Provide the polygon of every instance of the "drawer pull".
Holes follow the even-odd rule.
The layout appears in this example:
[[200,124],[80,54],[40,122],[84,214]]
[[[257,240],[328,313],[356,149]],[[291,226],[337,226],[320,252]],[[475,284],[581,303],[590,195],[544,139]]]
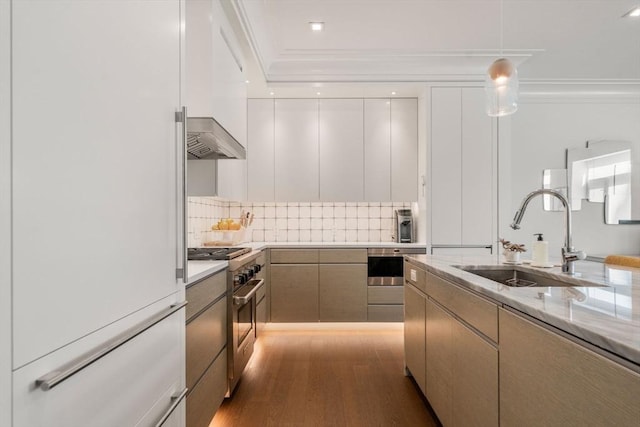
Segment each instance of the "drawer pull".
[[173,395],[171,398],[171,405],[165,413],[156,424],[155,427],[161,427],[170,416],[185,397],[187,393],[188,389],[184,387],[183,391],[178,394]]
[[188,303],[184,301],[180,303],[174,304],[137,325],[110,339],[100,346],[62,366],[55,370],[50,372],[39,378],[35,382],[36,387],[44,391],[51,389],[103,357],[174,313],[185,307]]

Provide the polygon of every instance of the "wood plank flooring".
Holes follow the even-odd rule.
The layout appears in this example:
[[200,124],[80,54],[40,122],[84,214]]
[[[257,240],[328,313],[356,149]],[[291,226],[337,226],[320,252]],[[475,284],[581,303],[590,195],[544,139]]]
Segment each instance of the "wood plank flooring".
[[412,380],[403,375],[403,339],[402,324],[315,324],[268,324],[265,332],[256,345],[256,350],[236,389],[233,398],[225,400],[209,427],[282,426],[439,426]]

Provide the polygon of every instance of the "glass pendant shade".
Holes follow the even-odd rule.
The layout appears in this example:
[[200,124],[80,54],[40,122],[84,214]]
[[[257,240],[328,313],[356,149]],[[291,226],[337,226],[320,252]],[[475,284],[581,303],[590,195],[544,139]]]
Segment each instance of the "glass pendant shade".
[[512,114],[518,110],[518,94],[519,84],[517,70],[513,64],[507,58],[500,58],[493,62],[487,71],[485,80],[486,110],[488,115],[494,117],[500,117]]

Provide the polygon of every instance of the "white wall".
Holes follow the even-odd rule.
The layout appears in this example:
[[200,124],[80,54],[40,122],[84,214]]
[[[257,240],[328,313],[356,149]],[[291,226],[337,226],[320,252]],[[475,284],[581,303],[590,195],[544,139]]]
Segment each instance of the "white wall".
[[[531,202],[524,217],[521,230],[515,232],[508,227],[523,197],[530,192],[542,187],[542,170],[549,168],[565,169],[565,153],[567,148],[583,148],[587,140],[601,139],[628,140],[640,144],[640,96],[571,95],[554,96],[531,96],[523,98],[518,111],[508,120],[501,119],[502,130],[511,128],[510,140],[502,140],[500,146],[500,202],[499,235],[509,240],[526,244],[530,249],[534,238],[533,233],[543,233],[550,244],[550,256],[559,256],[564,237],[564,212],[545,212],[542,208],[542,198],[538,197]],[[573,246],[592,255],[623,254],[640,254],[640,225],[604,225],[604,205],[584,201],[580,211],[573,211]],[[524,258],[531,256],[529,251]]]
[[10,96],[10,33],[10,3],[6,1],[0,1],[0,95],[0,149],[0,426],[11,426],[11,388],[12,384],[11,375],[11,216],[10,196],[11,184],[11,167]]

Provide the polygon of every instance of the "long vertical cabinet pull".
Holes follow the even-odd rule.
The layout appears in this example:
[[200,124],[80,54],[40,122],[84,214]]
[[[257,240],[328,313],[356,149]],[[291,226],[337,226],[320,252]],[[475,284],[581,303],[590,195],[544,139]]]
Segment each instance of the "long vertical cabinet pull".
[[184,284],[187,284],[188,278],[188,273],[187,269],[188,265],[187,258],[188,236],[187,227],[187,174],[187,107],[183,106],[180,112],[176,112],[176,122],[181,124],[181,142],[179,148],[179,153],[181,161],[181,170],[178,176],[178,186],[181,192],[178,202],[182,208],[179,208],[181,223],[181,233],[182,247],[177,249],[181,252],[177,255],[181,261],[176,270],[176,279],[182,279]]

